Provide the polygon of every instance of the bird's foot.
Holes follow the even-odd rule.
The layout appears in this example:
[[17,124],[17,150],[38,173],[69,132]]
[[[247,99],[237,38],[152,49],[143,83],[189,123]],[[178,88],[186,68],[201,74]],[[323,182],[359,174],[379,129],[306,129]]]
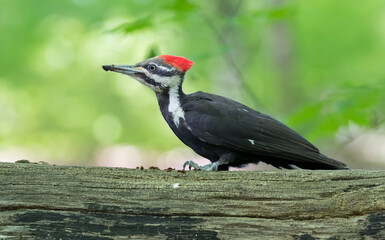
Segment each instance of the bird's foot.
[[219,166],[218,162],[211,163],[203,166],[200,166],[194,162],[190,160],[191,161],[186,161],[183,165],[183,170],[185,170],[185,168],[188,164],[190,171],[193,167],[194,169],[195,170],[212,171],[218,171],[218,166]]

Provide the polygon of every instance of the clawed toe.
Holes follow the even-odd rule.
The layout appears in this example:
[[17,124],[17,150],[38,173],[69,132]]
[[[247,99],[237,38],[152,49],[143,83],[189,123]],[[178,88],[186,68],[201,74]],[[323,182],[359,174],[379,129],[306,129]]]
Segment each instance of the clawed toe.
[[193,167],[194,169],[195,170],[202,170],[200,169],[201,167],[199,165],[194,162],[190,160],[191,161],[186,161],[183,165],[183,170],[185,170],[185,167],[188,165],[190,171]]
[[203,166],[200,166],[194,162],[190,160],[191,161],[186,161],[183,165],[183,170],[185,170],[185,168],[188,164],[189,168],[190,171],[192,167],[195,170],[213,171],[218,171],[218,166],[219,166],[218,162],[211,163]]

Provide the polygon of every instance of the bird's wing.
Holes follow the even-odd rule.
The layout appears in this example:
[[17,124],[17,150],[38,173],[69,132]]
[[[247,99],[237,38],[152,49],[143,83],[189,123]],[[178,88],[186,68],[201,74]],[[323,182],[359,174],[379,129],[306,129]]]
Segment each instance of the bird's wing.
[[298,161],[317,161],[316,159],[312,160],[312,156],[319,154],[319,150],[300,135],[285,125],[270,117],[232,100],[216,95],[199,92],[194,94],[188,95],[193,101],[187,101],[183,106],[185,113],[186,122],[191,128],[194,135],[203,141],[214,145],[221,146],[243,152],[253,153],[266,156],[271,156],[286,159],[298,159]]

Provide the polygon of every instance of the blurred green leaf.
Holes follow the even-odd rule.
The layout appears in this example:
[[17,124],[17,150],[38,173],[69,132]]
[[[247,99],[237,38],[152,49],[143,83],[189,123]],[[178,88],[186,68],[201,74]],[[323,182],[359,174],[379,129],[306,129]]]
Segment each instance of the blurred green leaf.
[[195,11],[196,5],[190,2],[191,1],[183,0],[175,0],[171,2],[173,3],[167,4],[164,7],[164,9],[176,11],[183,12],[191,12]]
[[278,7],[269,9],[266,9],[251,11],[251,17],[254,18],[258,18],[277,19],[281,19],[290,18],[295,16],[298,14],[297,9],[295,6],[282,6]]
[[155,46],[155,45],[151,47],[148,52],[146,56],[146,60],[148,58],[150,58],[160,55],[160,52],[157,46]]
[[112,29],[111,31],[115,32],[122,31],[125,33],[131,33],[135,31],[151,28],[153,26],[152,17],[146,17],[135,21],[127,23],[122,24],[117,27]]

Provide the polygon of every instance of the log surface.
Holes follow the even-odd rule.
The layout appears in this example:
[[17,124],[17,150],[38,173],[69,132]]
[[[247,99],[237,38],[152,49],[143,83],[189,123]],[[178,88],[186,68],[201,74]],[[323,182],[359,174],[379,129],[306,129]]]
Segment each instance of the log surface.
[[205,239],[385,239],[385,171],[350,170],[326,171],[294,170],[242,172],[186,172],[95,167],[77,167],[14,163],[0,163],[0,239]]

